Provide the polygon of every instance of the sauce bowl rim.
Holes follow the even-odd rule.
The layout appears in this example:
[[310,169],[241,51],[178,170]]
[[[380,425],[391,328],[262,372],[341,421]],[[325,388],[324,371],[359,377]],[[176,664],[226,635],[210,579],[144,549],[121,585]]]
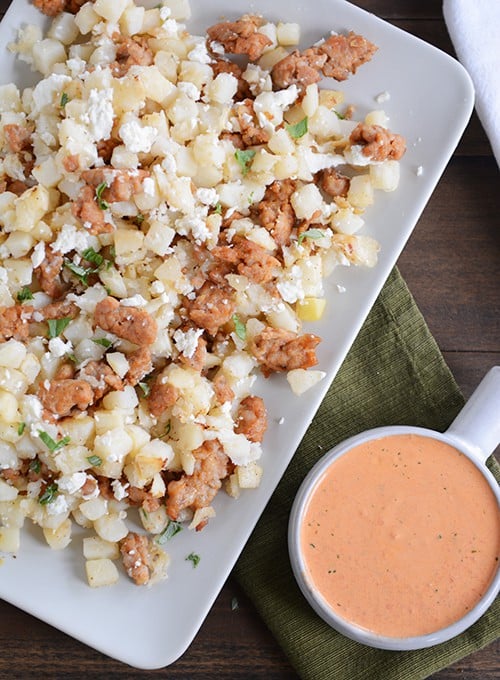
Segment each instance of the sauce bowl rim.
[[421,649],[445,642],[460,634],[476,622],[489,608],[500,591],[500,561],[497,565],[496,572],[487,590],[473,608],[462,617],[453,623],[436,631],[422,635],[407,637],[394,637],[377,634],[343,618],[333,611],[319,591],[308,578],[305,563],[300,545],[300,532],[304,513],[309,499],[320,479],[333,462],[356,446],[370,440],[394,435],[413,434],[438,440],[448,444],[466,456],[476,467],[487,481],[495,496],[500,511],[500,488],[494,476],[483,462],[479,460],[473,449],[469,448],[463,441],[457,441],[453,436],[422,427],[399,425],[389,425],[366,430],[344,440],[324,454],[310,470],[299,487],[290,512],[288,527],[288,549],[291,567],[300,590],[316,613],[330,626],[347,637],[368,646],[386,650],[401,651]]

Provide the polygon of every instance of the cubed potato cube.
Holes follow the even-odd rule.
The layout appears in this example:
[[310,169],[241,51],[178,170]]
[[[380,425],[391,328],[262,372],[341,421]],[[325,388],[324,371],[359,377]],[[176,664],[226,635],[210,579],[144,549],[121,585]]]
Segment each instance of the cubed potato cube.
[[0,527],[0,551],[8,553],[15,553],[19,551],[20,545],[20,529],[17,527]]
[[97,559],[87,560],[85,565],[87,578],[89,585],[94,588],[112,585],[118,582],[119,578],[119,573],[117,568],[111,560],[107,558]]
[[118,559],[120,555],[119,547],[117,543],[106,541],[98,536],[92,536],[83,538],[83,552],[84,556],[87,560],[104,559]]

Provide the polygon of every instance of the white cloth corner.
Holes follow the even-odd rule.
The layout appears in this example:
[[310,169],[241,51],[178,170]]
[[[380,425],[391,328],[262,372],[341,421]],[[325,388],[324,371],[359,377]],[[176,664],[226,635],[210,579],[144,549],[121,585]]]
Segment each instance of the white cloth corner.
[[476,98],[475,104],[477,113],[489,139],[497,162],[500,168],[500,41],[498,28],[500,24],[500,0],[443,0],[443,13],[448,30],[459,60],[466,69],[471,77],[475,88]]

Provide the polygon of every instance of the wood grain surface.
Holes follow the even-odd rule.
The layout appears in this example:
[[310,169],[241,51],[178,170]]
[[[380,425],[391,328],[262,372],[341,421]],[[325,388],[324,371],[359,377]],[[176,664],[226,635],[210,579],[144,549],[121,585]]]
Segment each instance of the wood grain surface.
[[[499,172],[486,137],[475,114],[399,261],[400,269],[465,396],[469,396],[482,377],[493,364],[500,364],[500,287]],[[293,680],[297,677],[281,650],[233,579],[229,578],[195,640],[184,656],[169,668],[157,671],[138,671],[110,659],[4,602],[0,602],[0,678],[59,678],[79,680],[83,678],[197,680]],[[453,50],[441,13],[441,3],[437,0],[355,0],[355,4],[452,54]],[[432,680],[497,680],[500,676],[499,641],[432,676]],[[0,16],[7,10],[9,0],[0,0]],[[140,625],[140,621],[131,620],[131,625]]]

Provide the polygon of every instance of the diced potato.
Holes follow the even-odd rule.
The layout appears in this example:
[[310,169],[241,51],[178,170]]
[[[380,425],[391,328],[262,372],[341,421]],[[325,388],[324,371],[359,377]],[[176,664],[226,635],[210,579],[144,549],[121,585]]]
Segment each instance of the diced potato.
[[319,382],[326,376],[325,372],[317,370],[293,369],[287,373],[287,379],[294,394],[299,396],[311,388]]
[[67,57],[65,48],[63,44],[57,40],[50,38],[46,38],[33,46],[32,55],[33,53],[33,64],[34,68],[46,76],[53,72],[55,65],[66,61]]
[[371,182],[370,175],[359,175],[351,178],[350,185],[347,196],[347,200],[355,207],[360,208],[365,208],[373,204],[374,200],[373,186]]
[[124,378],[127,373],[130,369],[130,365],[126,357],[123,353],[119,352],[108,352],[106,355],[106,360],[109,365],[113,370],[120,378]]
[[47,34],[48,37],[57,40],[65,45],[69,45],[75,41],[78,36],[79,32],[78,26],[76,24],[74,15],[67,12],[62,12],[54,17],[50,28]]
[[79,506],[79,510],[86,519],[94,521],[106,515],[108,508],[108,501],[101,496],[81,502]]
[[280,155],[292,154],[295,149],[295,145],[293,141],[290,136],[284,128],[278,130],[273,134],[268,143],[269,149],[274,153]]
[[332,224],[336,231],[345,234],[353,234],[360,230],[364,224],[364,220],[350,209],[346,208],[342,208],[335,213],[332,219]]
[[18,415],[18,402],[16,397],[10,393],[0,389],[0,419],[7,423],[11,423],[17,420],[19,420]]
[[161,72],[157,66],[142,67],[139,77],[144,87],[145,96],[153,101],[166,106],[176,94],[176,88]]
[[166,512],[165,506],[164,505],[154,511],[146,511],[143,509],[140,510],[139,514],[142,525],[147,532],[153,534],[160,534],[165,529],[169,522],[169,518]]
[[210,84],[208,87],[208,95],[213,102],[220,104],[230,104],[238,88],[238,81],[232,74],[226,73],[219,73],[216,77]]
[[314,213],[321,208],[323,201],[320,191],[314,184],[305,184],[292,194],[291,201],[293,208],[298,219],[310,219]]
[[128,4],[128,0],[95,0],[93,7],[96,13],[111,23],[117,23]]
[[224,488],[227,494],[231,497],[237,499],[240,495],[240,487],[238,481],[238,476],[235,472],[225,479]]
[[191,522],[188,527],[188,528],[192,530],[197,528],[201,524],[205,523],[216,515],[214,508],[210,506],[197,509],[194,514]]
[[385,112],[382,110],[375,110],[368,113],[365,117],[365,123],[368,125],[378,125],[385,128],[387,127],[389,119]]
[[94,528],[97,534],[103,539],[110,542],[116,542],[124,538],[128,533],[128,529],[124,521],[116,514],[109,514],[99,518],[94,521]]
[[255,462],[251,462],[246,465],[236,467],[236,472],[238,479],[238,484],[240,488],[258,488],[262,477],[263,471],[262,467]]
[[40,185],[36,185],[23,193],[15,202],[16,227],[20,231],[29,232],[34,228],[36,224],[47,212],[50,208],[50,195],[48,189]]
[[18,490],[14,487],[10,485],[2,479],[0,479],[0,501],[10,501],[15,500],[18,494]]
[[120,18],[120,26],[122,34],[129,36],[139,33],[142,29],[144,19],[145,7],[132,5],[125,9]]
[[313,116],[316,112],[318,108],[319,104],[319,92],[318,87],[316,83],[312,83],[306,87],[306,92],[301,104],[305,115],[309,117]]
[[17,527],[0,527],[0,551],[8,553],[15,553],[19,551],[20,545],[20,529]]
[[11,83],[10,84],[0,85],[0,113],[11,111],[20,111],[21,105],[20,93],[15,84]]
[[189,4],[189,0],[164,0],[163,5],[171,10],[170,18],[178,20],[187,20],[191,18],[191,9]]
[[302,300],[299,300],[296,304],[297,315],[301,320],[309,322],[317,321],[321,319],[324,313],[326,306],[326,300],[323,298],[307,297]]
[[102,403],[105,408],[109,410],[117,409],[130,410],[135,408],[139,402],[137,395],[133,387],[128,384],[123,390],[108,392],[103,399]]
[[51,548],[55,550],[60,550],[66,548],[71,541],[71,537],[72,523],[70,518],[66,518],[56,529],[43,528],[44,537]]
[[119,573],[117,568],[111,560],[106,558],[97,559],[87,560],[85,565],[87,578],[89,585],[94,588],[112,585],[118,582],[119,578]]
[[288,56],[289,52],[282,46],[279,46],[274,49],[268,51],[264,53],[258,62],[259,66],[264,70],[271,70],[273,66],[284,58]]
[[399,184],[400,174],[400,165],[398,161],[392,160],[387,160],[382,163],[370,165],[370,176],[371,182],[374,188],[388,192],[391,192],[396,190]]
[[300,26],[298,23],[294,23],[288,22],[289,23],[278,22],[277,27],[277,40],[280,45],[287,46],[298,45],[300,41]]
[[83,538],[83,552],[84,556],[87,560],[100,559],[118,559],[120,555],[119,547],[117,543],[106,541],[98,536],[92,536]]
[[0,344],[0,366],[14,368],[19,368],[25,358],[27,353],[26,346],[22,343],[14,339],[10,339]]

